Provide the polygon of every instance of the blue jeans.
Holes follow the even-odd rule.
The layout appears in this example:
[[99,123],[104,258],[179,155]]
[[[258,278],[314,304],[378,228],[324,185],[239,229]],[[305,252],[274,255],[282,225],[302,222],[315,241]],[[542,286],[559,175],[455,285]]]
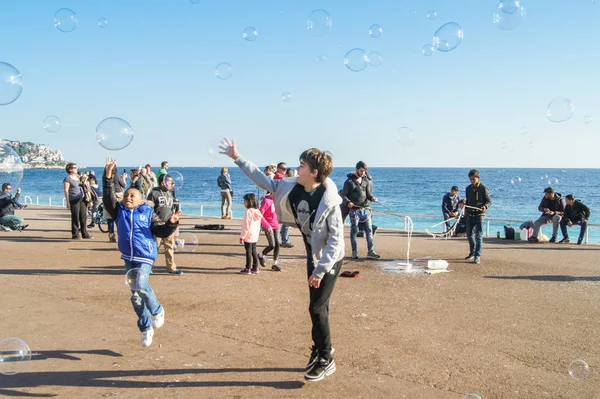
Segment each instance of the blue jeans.
[[[581,226],[579,235],[578,239],[579,241],[583,241],[587,228],[587,222],[583,222],[580,220],[576,221],[572,221],[574,227],[576,224]],[[567,221],[563,218],[560,222],[560,226],[563,237],[564,238],[568,238],[568,232],[567,227],[568,229]]]
[[[446,221],[448,222],[445,222],[446,230],[447,231],[451,230],[452,226],[451,222],[450,221]],[[444,220],[447,220],[451,218],[450,214],[445,212],[443,212],[443,216]]]
[[289,244],[289,227],[284,225],[281,225],[281,243],[284,244]]
[[466,233],[469,243],[470,250],[469,254],[477,257],[481,256],[483,240],[483,227],[482,229],[483,216],[466,216],[467,222]]
[[0,218],[0,224],[10,228],[13,229],[22,224],[23,222],[23,218],[19,216],[13,215],[7,215]]
[[[146,280],[145,287],[143,285],[141,290],[137,291],[132,291],[131,301],[134,309],[138,317],[138,327],[141,332],[148,330],[152,327],[151,316],[159,314],[162,310],[162,306],[158,301],[152,288]],[[125,261],[125,268],[127,272],[133,268],[140,268],[149,276],[152,269],[152,265],[134,262]]]
[[[351,227],[350,232],[350,238],[352,250],[353,252],[357,251],[357,241],[356,241],[358,230],[358,220],[356,216],[356,212],[354,209],[350,209],[348,216],[349,216],[350,224]],[[363,223],[365,235],[366,236],[368,252],[374,252],[374,245],[373,238],[371,217],[369,216]]]

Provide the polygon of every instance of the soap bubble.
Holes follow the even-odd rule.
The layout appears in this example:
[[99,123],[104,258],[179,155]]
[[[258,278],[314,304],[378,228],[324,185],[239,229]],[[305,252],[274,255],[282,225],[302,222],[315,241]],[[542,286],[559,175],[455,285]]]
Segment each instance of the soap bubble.
[[473,393],[469,393],[464,396],[464,399],[483,399],[482,396]]
[[365,69],[369,61],[368,57],[366,53],[363,49],[359,48],[355,48],[350,50],[345,54],[344,61],[344,65],[350,70],[354,72],[359,72]]
[[97,21],[97,25],[101,28],[105,28],[108,24],[108,20],[105,18],[101,18]]
[[7,105],[17,100],[21,94],[22,90],[22,77],[19,71],[11,64],[0,62],[0,105]]
[[435,49],[433,45],[429,44],[427,44],[422,47],[422,53],[426,56],[431,56],[433,53]]
[[589,372],[589,367],[585,361],[581,360],[574,360],[571,364],[569,370],[569,374],[573,379],[578,380],[583,380],[587,379]]
[[232,74],[232,65],[226,62],[222,62],[217,65],[215,71],[215,76],[221,80],[225,80],[230,78]]
[[225,154],[220,154],[221,148],[220,150],[220,146],[223,141],[224,140],[222,136],[213,135],[209,140],[207,146],[207,150],[210,157],[214,159],[218,158],[219,155],[223,155]]
[[526,146],[528,149],[532,149],[535,148],[535,142],[533,140],[529,140],[528,142],[527,140]]
[[181,233],[176,241],[176,250],[179,252],[184,252],[188,253],[195,252],[198,246],[198,240],[195,234],[185,232],[187,233]]
[[4,375],[14,375],[25,370],[28,366],[31,359],[31,352],[29,347],[23,340],[16,338],[8,338],[0,342],[0,373]]
[[54,25],[59,31],[67,33],[67,32],[71,32],[76,29],[78,24],[78,20],[74,11],[70,9],[66,8],[62,8],[55,12],[54,19]]
[[522,178],[518,176],[511,179],[511,184],[514,185],[518,185],[522,182]]
[[148,288],[148,280],[149,276],[147,272],[145,272],[141,267],[135,267],[137,268],[132,268],[126,273],[126,277],[125,282],[132,291],[139,291]]
[[583,120],[585,124],[589,124],[591,123],[593,119],[591,115],[585,115],[583,118]]
[[246,27],[243,32],[242,37],[247,41],[253,41],[257,39],[258,37],[258,33],[255,27]]
[[453,22],[449,22],[440,27],[434,34],[433,41],[432,43],[437,50],[443,52],[448,52],[453,50],[461,44],[464,36],[464,32],[461,26]]
[[[502,30],[507,31],[516,29],[522,23],[526,16],[525,8],[520,5],[518,1],[503,1],[498,5],[498,9],[493,13],[493,22],[495,26]],[[511,12],[504,11],[509,9]]]
[[368,54],[369,65],[373,67],[377,67],[381,65],[382,63],[382,56],[377,52],[372,52]]
[[556,123],[563,122],[569,120],[573,116],[574,112],[574,107],[571,101],[564,97],[557,97],[552,99],[548,106],[547,112],[547,116],[549,120]]
[[324,10],[318,9],[312,11],[309,15],[307,23],[307,29],[313,36],[317,37],[321,37],[327,34],[331,30],[332,24],[332,19],[329,13]]
[[61,127],[61,123],[58,117],[54,115],[49,115],[44,119],[43,124],[44,129],[50,133],[55,133],[59,131]]
[[173,181],[174,184],[173,189],[177,191],[181,191],[183,189],[184,181],[183,175],[180,172],[176,171],[168,171],[168,175],[172,177]]
[[282,101],[285,102],[290,102],[292,98],[291,94],[288,92],[283,92],[282,95]]
[[396,131],[397,141],[402,147],[410,147],[414,145],[415,144],[415,140],[413,132],[411,128],[404,126],[402,127],[401,127]]
[[23,178],[24,166],[20,157],[13,148],[7,145],[3,144],[0,147],[0,184],[6,183],[10,183],[15,193]]
[[429,10],[426,15],[429,20],[434,20],[437,16],[437,12],[434,10]]
[[123,119],[116,117],[110,117],[101,121],[96,128],[96,140],[104,149],[115,151],[120,150],[128,146],[132,141],[134,137],[134,133],[130,124]]
[[316,62],[319,63],[324,63],[326,60],[326,56],[324,55],[317,55],[316,58]]
[[380,37],[382,33],[382,29],[380,25],[376,24],[373,24],[369,29],[369,35],[374,38],[378,38]]

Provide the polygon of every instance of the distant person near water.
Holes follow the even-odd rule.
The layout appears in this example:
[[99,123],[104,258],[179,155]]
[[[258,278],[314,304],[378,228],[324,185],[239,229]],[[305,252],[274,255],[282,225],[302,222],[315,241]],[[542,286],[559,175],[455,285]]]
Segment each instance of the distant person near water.
[[231,214],[232,198],[233,192],[231,178],[228,172],[228,167],[222,167],[219,176],[217,180],[217,184],[220,189],[221,203],[222,219],[231,219]]
[[446,193],[443,198],[442,203],[442,211],[444,219],[446,222],[445,224],[447,231],[453,229],[449,219],[453,218],[457,216],[459,212],[459,207],[460,199],[458,194],[459,190],[458,186],[452,186],[450,192]]
[[459,206],[466,208],[466,233],[469,244],[469,255],[464,259],[468,261],[472,260],[476,264],[480,264],[482,251],[483,237],[483,221],[486,211],[492,204],[489,190],[485,185],[480,182],[480,171],[473,169],[467,174],[471,183],[466,189],[465,196],[465,200],[461,201]]
[[18,202],[19,196],[20,198],[21,189],[17,188],[15,197],[12,196],[12,187],[10,183],[6,182],[2,184],[2,191],[0,194],[0,226],[5,230],[14,230],[21,231],[29,226],[27,224],[23,224],[23,218],[15,215],[15,209],[21,209],[22,207]]
[[533,243],[539,242],[539,236],[542,226],[546,224],[552,223],[553,225],[552,235],[549,242],[554,243],[556,242],[559,225],[564,214],[565,210],[565,203],[560,193],[556,193],[552,187],[548,187],[544,189],[544,195],[537,209],[543,214],[535,221],[533,235],[528,240],[528,242]]
[[92,239],[87,230],[87,206],[84,201],[85,197],[77,165],[70,161],[65,168],[67,175],[63,181],[64,194],[65,196],[67,207],[70,211],[71,215],[71,233],[72,239]]
[[157,187],[160,187],[162,180],[168,173],[169,164],[168,161],[164,161],[162,162],[161,163],[161,168],[156,176],[157,180]]
[[358,251],[356,238],[358,233],[358,226],[359,222],[364,223],[368,252],[367,259],[379,259],[381,256],[374,251],[374,242],[371,219],[373,211],[369,208],[370,202],[377,202],[377,198],[372,195],[373,187],[372,180],[365,177],[367,172],[367,166],[365,162],[359,161],[356,165],[356,171],[348,174],[341,193],[342,201],[347,206],[351,229],[350,232],[350,238],[352,249],[352,259],[358,259]]
[[[290,227],[286,225],[282,224],[280,233],[281,239],[281,245],[279,246],[286,248],[290,248],[294,247],[290,240]],[[284,179],[287,169],[287,164],[284,162],[279,162],[276,166],[275,173],[272,178],[275,180],[280,180]]]
[[576,225],[581,225],[579,236],[577,241],[577,245],[582,245],[587,229],[587,223],[591,214],[590,209],[579,200],[572,194],[566,195],[566,204],[564,216],[561,220],[560,225],[563,237],[560,243],[569,243],[570,241],[567,228]]
[[308,284],[310,296],[309,311],[312,323],[312,339],[314,343],[306,370],[305,379],[318,382],[336,371],[329,325],[329,301],[343,262],[344,246],[343,223],[339,206],[341,202],[335,183],[328,177],[333,169],[333,163],[330,155],[315,148],[305,150],[299,157],[298,177],[279,180],[271,180],[266,176],[252,163],[244,159],[237,151],[235,141],[225,140],[221,145],[222,153],[227,154],[250,179],[261,188],[274,193],[274,202],[279,222],[283,224],[295,224],[301,232],[306,250]]

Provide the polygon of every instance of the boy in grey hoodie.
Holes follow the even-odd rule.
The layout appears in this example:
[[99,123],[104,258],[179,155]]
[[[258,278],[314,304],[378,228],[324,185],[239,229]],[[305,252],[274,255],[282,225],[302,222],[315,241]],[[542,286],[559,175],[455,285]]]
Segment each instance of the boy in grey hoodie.
[[277,180],[269,179],[257,166],[241,157],[236,148],[235,141],[224,139],[221,145],[222,153],[228,155],[253,182],[263,189],[274,193],[274,203],[279,222],[286,225],[296,227],[301,231],[306,249],[307,261],[307,272],[310,298],[309,311],[312,322],[312,333],[313,345],[310,359],[306,367],[305,379],[312,381],[319,381],[336,372],[336,367],[333,358],[328,317],[329,301],[342,265],[344,250],[343,224],[340,207],[342,201],[335,183],[328,177],[333,167],[332,159],[329,154],[314,148],[304,151],[299,158],[298,176]]

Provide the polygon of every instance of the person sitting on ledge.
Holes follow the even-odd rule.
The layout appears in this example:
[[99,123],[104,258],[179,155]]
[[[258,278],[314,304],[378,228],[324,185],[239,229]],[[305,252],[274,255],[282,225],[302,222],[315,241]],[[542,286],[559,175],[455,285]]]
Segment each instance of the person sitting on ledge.
[[20,196],[21,190],[19,187],[15,196],[13,198],[11,184],[6,182],[2,186],[2,191],[0,194],[0,225],[4,231],[14,230],[21,231],[26,228],[29,224],[23,224],[23,218],[15,215],[15,208],[20,208],[18,204],[18,200]]
[[573,194],[570,194],[565,197],[567,205],[566,204],[564,216],[560,222],[560,225],[563,238],[559,243],[569,243],[570,241],[568,234],[567,227],[570,227],[574,225],[581,225],[579,236],[577,241],[577,245],[581,245],[587,230],[587,222],[591,213],[589,208],[579,200],[577,200]]
[[561,195],[555,192],[551,186],[544,189],[544,196],[542,199],[538,208],[542,215],[535,222],[533,236],[528,239],[528,242],[538,243],[540,238],[538,238],[541,228],[544,224],[553,223],[553,229],[552,236],[549,242],[555,244],[559,225],[565,210],[565,205]]

